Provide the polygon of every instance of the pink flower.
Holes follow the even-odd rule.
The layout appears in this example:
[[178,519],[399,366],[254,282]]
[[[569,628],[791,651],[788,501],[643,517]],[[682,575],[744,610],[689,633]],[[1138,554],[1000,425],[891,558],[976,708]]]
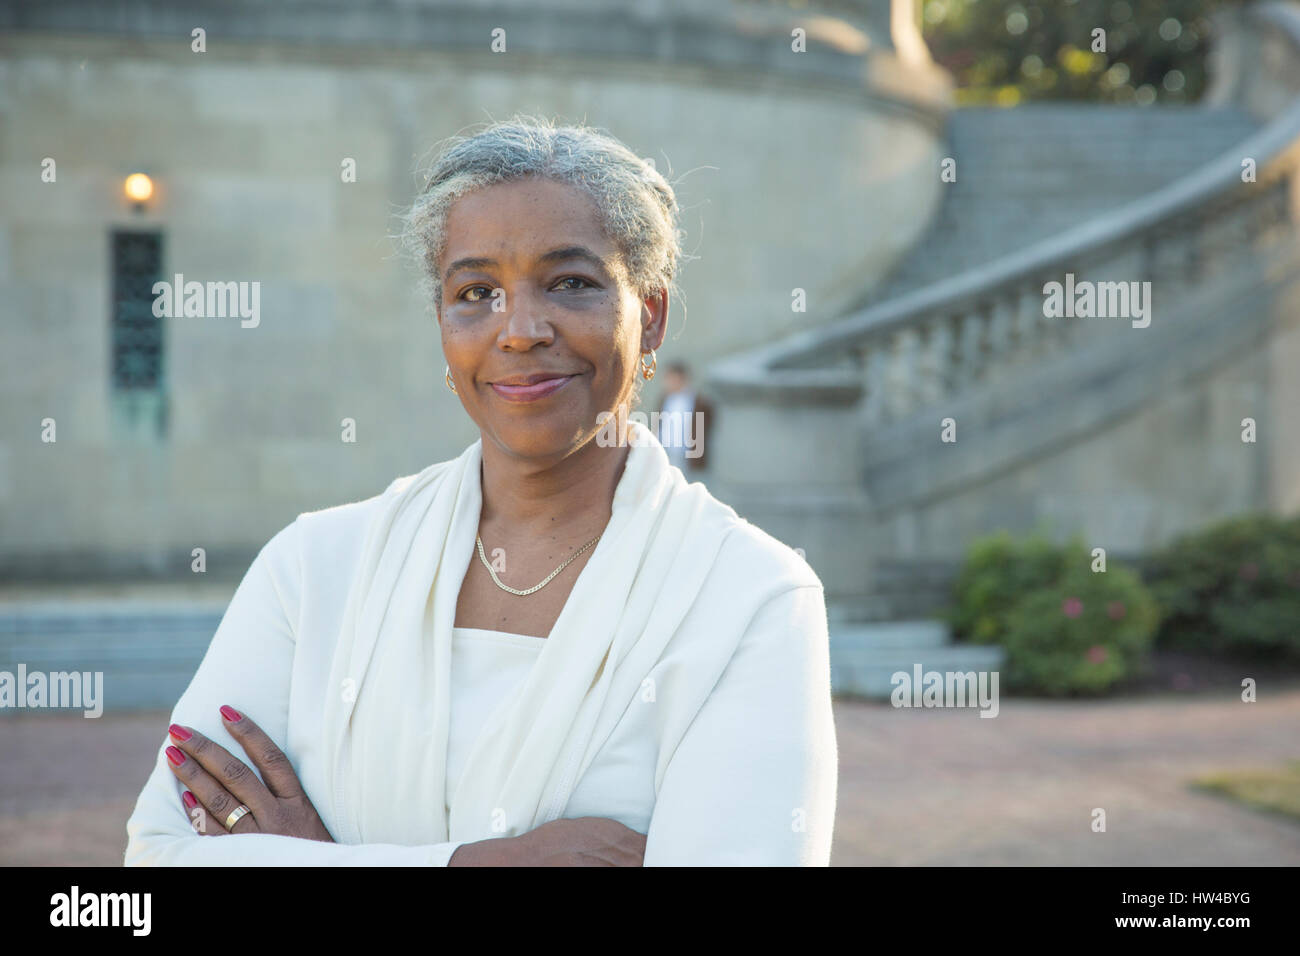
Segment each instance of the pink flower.
[[1100,645],[1093,645],[1087,652],[1087,659],[1092,663],[1099,664],[1105,661],[1108,655],[1106,648]]
[[1123,618],[1126,610],[1124,604],[1119,601],[1114,601],[1109,603],[1107,609],[1109,617],[1113,620],[1119,620]]
[[1062,609],[1066,616],[1072,618],[1076,618],[1082,613],[1083,607],[1081,600],[1072,596],[1064,601]]

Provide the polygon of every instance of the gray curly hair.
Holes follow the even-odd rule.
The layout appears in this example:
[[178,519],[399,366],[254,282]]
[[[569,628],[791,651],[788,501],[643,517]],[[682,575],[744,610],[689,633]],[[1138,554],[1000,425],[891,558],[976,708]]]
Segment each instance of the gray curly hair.
[[403,243],[421,264],[423,290],[438,311],[444,293],[437,263],[445,248],[447,216],[455,201],[475,189],[530,177],[541,177],[569,184],[585,192],[597,205],[607,237],[618,247],[638,297],[644,298],[663,288],[675,295],[678,265],[682,257],[679,207],[672,187],[654,167],[604,130],[583,125],[558,126],[545,118],[518,114],[509,120],[492,123],[470,136],[456,135],[443,142],[428,172],[425,187],[403,219]]

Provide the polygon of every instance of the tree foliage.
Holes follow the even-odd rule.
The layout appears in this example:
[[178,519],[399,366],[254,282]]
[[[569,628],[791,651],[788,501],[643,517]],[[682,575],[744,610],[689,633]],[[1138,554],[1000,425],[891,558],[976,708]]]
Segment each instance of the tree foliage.
[[935,60],[953,74],[962,105],[1011,105],[1028,100],[1073,100],[1137,104],[1192,102],[1202,96],[1208,81],[1207,60],[1213,38],[1212,14],[1219,8],[1247,4],[1249,0],[954,0],[920,0],[924,34]]

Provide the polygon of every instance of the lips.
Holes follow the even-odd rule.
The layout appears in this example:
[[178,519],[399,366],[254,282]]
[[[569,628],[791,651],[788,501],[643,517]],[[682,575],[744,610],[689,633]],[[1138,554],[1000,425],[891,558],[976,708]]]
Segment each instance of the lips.
[[513,376],[504,381],[492,382],[491,387],[504,400],[512,402],[532,402],[551,395],[563,388],[576,374],[552,373],[536,373],[525,376]]
[[539,372],[526,375],[514,375],[491,383],[510,386],[523,386],[534,385],[547,380],[569,377],[575,373],[566,373],[557,371]]

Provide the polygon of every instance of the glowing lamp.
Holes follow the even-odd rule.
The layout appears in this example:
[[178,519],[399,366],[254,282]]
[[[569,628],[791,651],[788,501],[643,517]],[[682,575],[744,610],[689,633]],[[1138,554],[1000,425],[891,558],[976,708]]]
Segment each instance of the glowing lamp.
[[124,191],[127,198],[136,203],[144,203],[152,197],[154,190],[153,180],[147,175],[142,173],[133,173],[124,180]]

